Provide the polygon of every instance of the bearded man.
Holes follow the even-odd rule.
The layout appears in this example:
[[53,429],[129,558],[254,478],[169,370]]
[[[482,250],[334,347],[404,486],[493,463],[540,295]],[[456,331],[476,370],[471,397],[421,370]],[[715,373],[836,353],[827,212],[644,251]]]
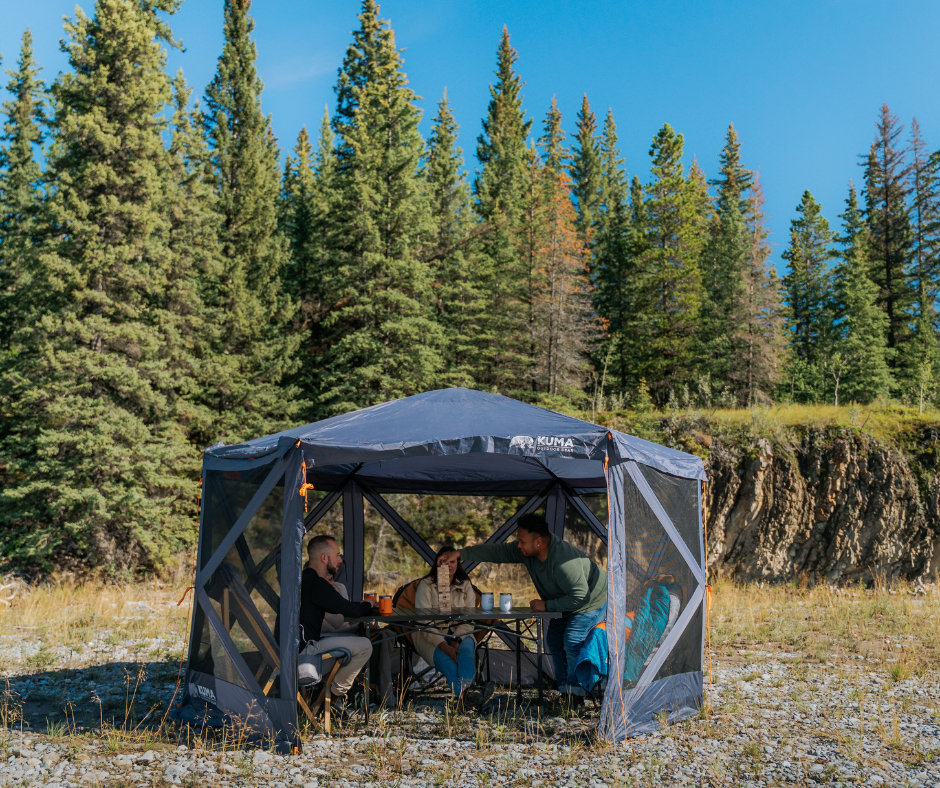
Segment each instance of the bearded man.
[[349,601],[340,594],[329,580],[336,572],[343,560],[336,540],[330,535],[318,535],[311,539],[307,546],[308,562],[302,573],[300,608],[299,618],[301,655],[312,656],[338,648],[348,649],[351,656],[349,663],[338,670],[329,689],[336,700],[337,711],[342,709],[346,695],[359,672],[368,661],[372,652],[372,645],[368,637],[324,635],[322,628],[325,614],[329,613],[352,617],[366,616],[372,612],[373,607],[370,603]]

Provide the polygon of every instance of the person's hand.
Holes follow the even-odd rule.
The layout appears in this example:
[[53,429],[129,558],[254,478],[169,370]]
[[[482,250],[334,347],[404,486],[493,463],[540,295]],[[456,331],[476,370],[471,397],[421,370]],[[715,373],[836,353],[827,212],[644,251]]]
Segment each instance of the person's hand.
[[450,644],[443,640],[438,647],[448,656],[456,662],[458,659],[458,651],[456,647]]
[[530,601],[530,607],[532,611],[537,612],[547,612],[547,606],[545,601],[541,599],[534,599]]
[[437,566],[440,566],[450,561],[459,561],[459,551],[452,551],[441,554],[438,558],[437,561]]
[[374,601],[370,602],[372,609],[373,612],[378,612],[379,608],[379,605],[377,601]]

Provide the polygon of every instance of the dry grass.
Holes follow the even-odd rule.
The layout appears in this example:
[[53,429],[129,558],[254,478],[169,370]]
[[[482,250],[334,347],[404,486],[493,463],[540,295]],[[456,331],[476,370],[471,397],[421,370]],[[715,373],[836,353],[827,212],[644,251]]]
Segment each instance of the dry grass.
[[[37,638],[49,649],[62,646],[76,648],[97,641],[114,644],[127,640],[159,637],[175,641],[185,638],[188,630],[189,598],[180,606],[176,604],[187,581],[155,581],[123,585],[107,585],[69,581],[41,584],[21,590],[11,608],[0,615],[0,637]],[[159,622],[159,631],[155,631],[155,622]]]
[[805,660],[816,663],[836,663],[841,659],[862,656],[889,665],[896,680],[940,668],[940,593],[935,585],[926,587],[907,584],[890,587],[880,583],[874,588],[821,586],[803,588],[796,585],[739,585],[720,580],[714,584],[714,596],[710,617],[713,649],[721,656],[731,656],[736,649],[755,646],[799,654]]

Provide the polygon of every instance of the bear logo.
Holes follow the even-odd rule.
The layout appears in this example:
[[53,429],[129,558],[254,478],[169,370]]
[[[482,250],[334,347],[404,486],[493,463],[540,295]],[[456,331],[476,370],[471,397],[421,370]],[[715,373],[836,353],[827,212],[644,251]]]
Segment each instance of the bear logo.
[[510,442],[509,449],[515,448],[517,447],[523,450],[530,449],[535,447],[535,439],[529,436],[513,436]]

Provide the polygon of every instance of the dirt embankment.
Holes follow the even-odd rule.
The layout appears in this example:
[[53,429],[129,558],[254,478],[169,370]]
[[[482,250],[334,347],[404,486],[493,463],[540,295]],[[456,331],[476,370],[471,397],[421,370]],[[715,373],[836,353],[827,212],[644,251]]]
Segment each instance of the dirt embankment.
[[699,432],[695,438],[704,450],[710,482],[707,493],[708,562],[712,569],[742,580],[835,582],[870,581],[875,577],[912,580],[936,573],[940,564],[940,474],[935,457],[937,436],[931,431],[920,436],[910,451],[892,448],[869,437],[822,429],[811,429],[785,440],[756,439],[744,447]]

